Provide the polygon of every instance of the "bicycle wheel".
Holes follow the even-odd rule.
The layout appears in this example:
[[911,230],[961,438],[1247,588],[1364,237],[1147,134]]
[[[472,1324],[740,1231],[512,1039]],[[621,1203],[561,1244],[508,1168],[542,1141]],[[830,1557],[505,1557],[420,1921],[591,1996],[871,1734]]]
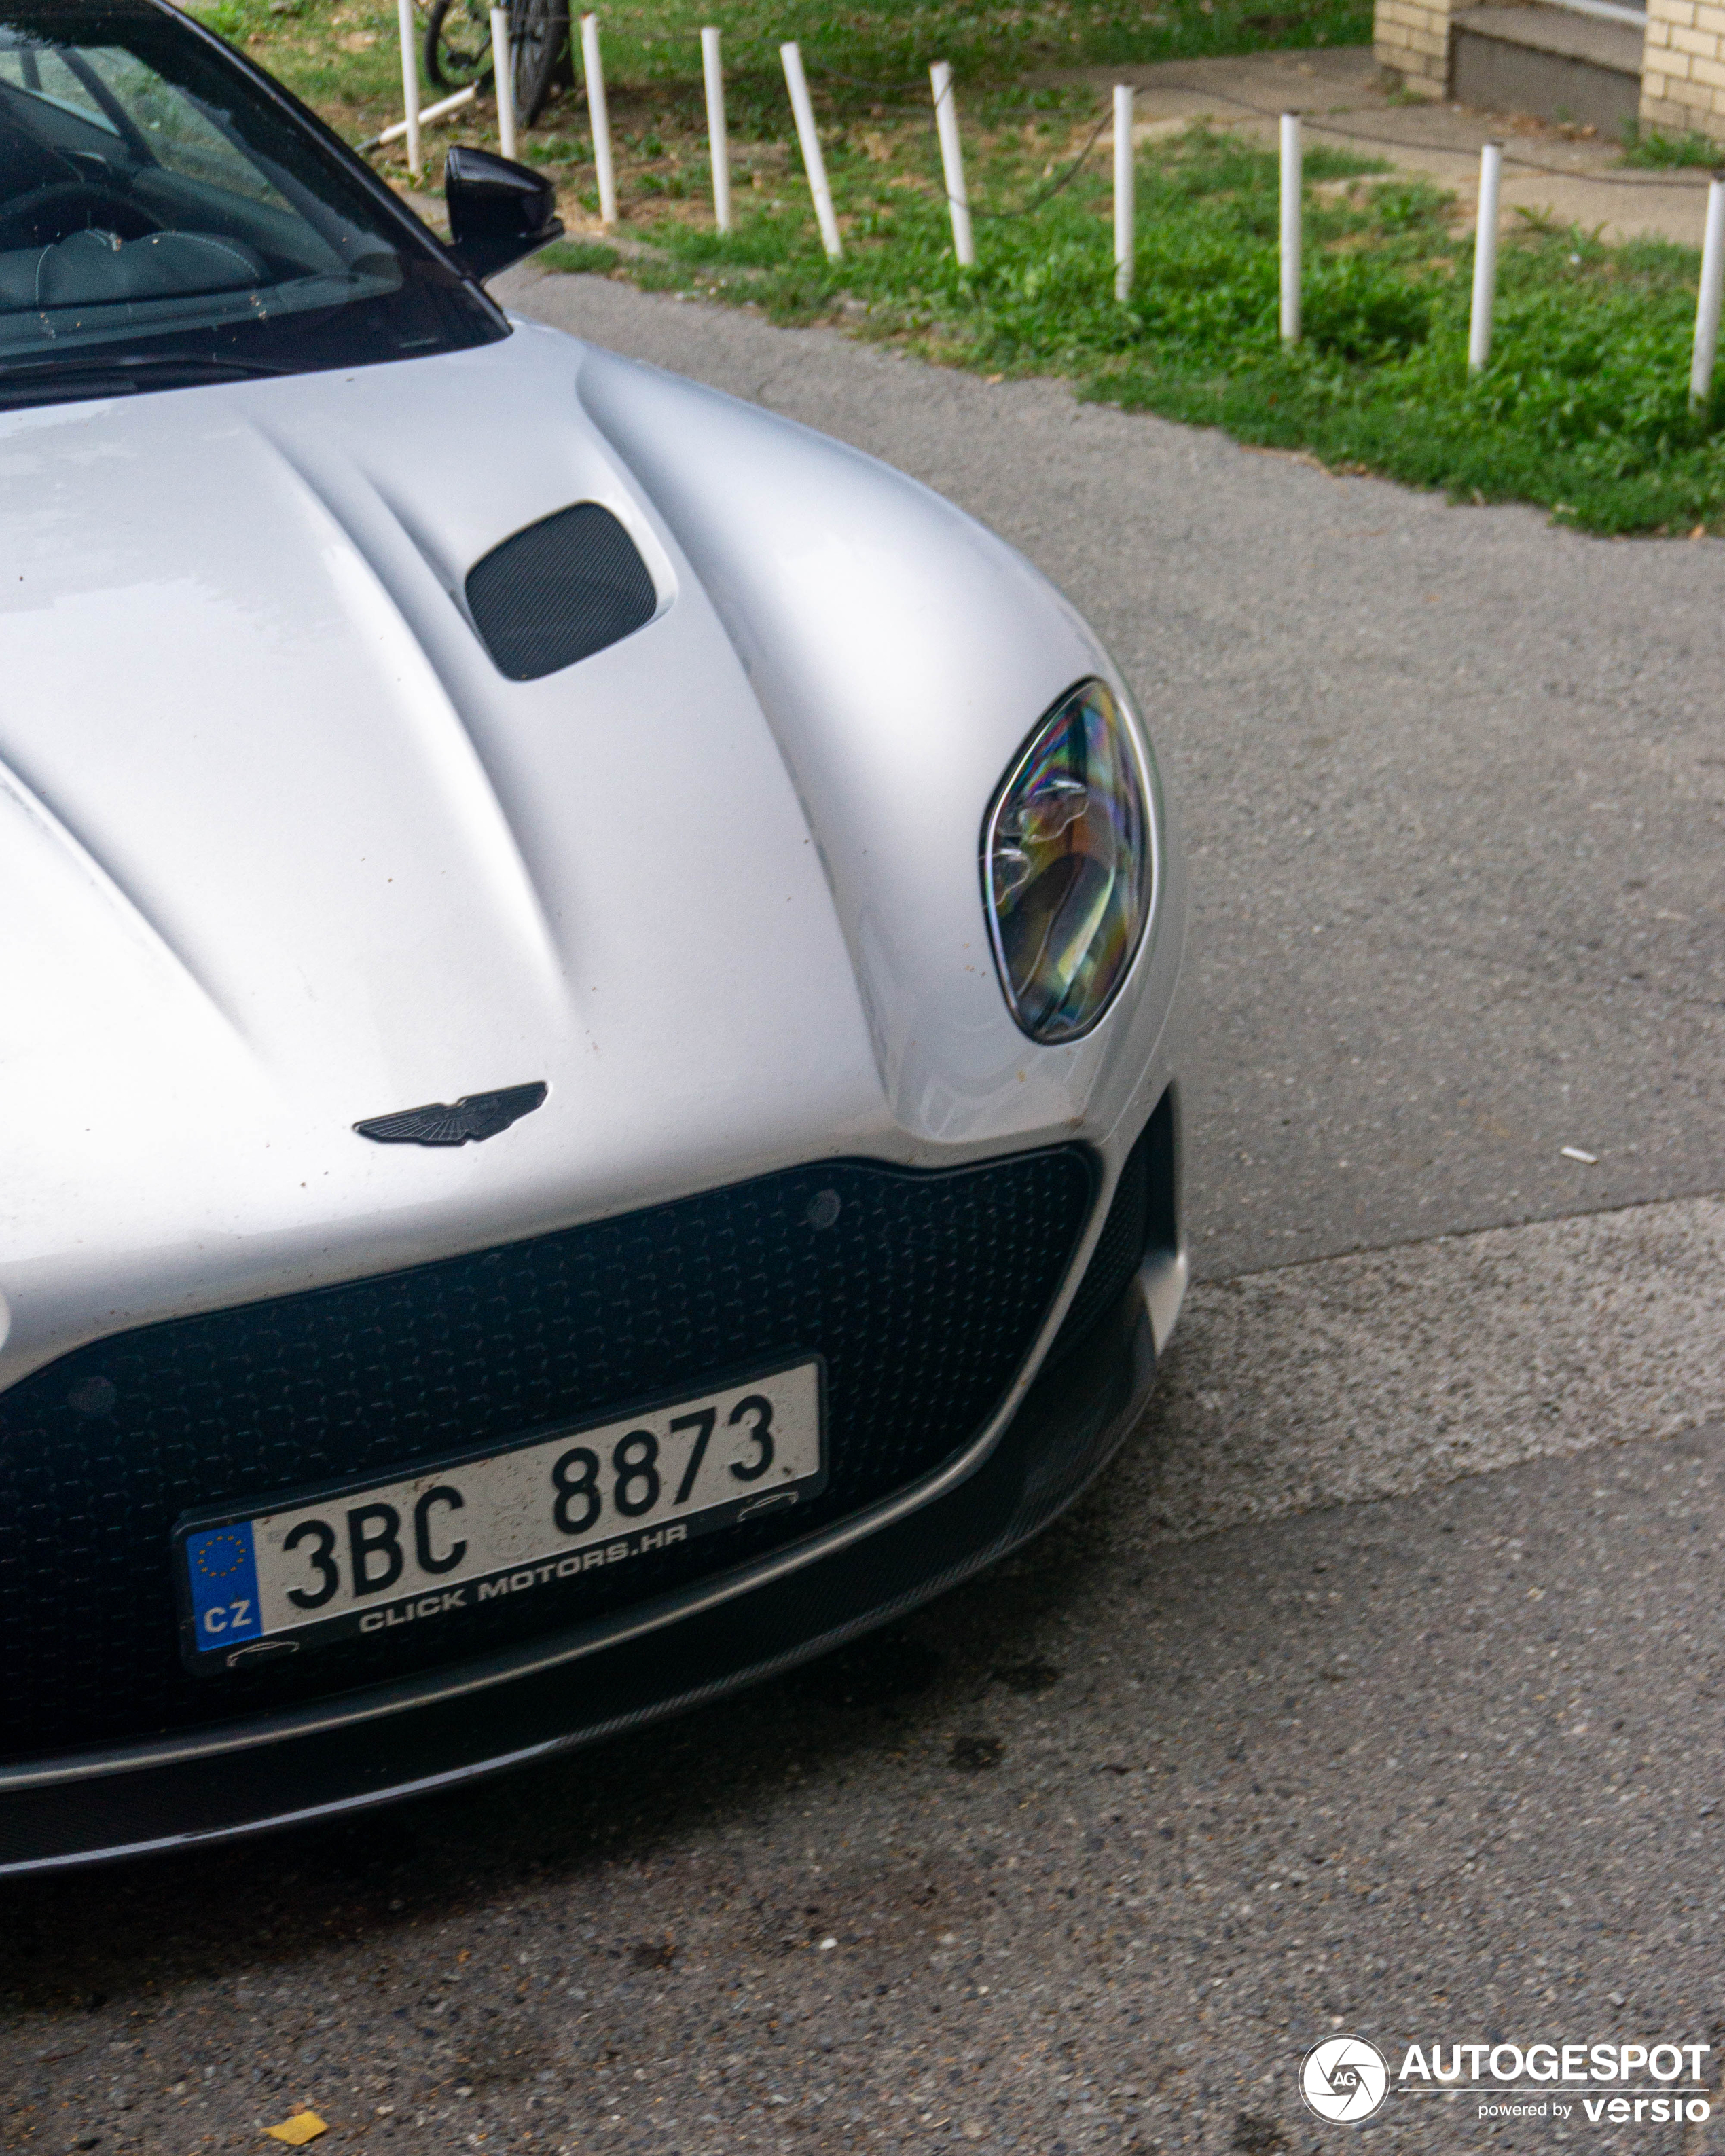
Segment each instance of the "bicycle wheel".
[[544,110],[557,81],[569,33],[567,0],[514,0],[511,9],[513,85],[517,124],[522,127],[531,126]]
[[490,81],[492,73],[489,12],[480,0],[431,0],[424,43],[424,64],[429,80],[436,87],[449,91]]

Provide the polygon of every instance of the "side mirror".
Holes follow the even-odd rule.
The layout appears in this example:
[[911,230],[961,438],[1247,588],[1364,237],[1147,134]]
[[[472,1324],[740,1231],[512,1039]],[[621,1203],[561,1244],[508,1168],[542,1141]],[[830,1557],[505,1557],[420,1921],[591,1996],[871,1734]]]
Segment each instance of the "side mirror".
[[444,177],[445,202],[452,237],[449,251],[463,270],[477,280],[485,280],[561,236],[565,228],[556,214],[554,187],[547,177],[517,162],[472,146],[454,146],[448,151]]

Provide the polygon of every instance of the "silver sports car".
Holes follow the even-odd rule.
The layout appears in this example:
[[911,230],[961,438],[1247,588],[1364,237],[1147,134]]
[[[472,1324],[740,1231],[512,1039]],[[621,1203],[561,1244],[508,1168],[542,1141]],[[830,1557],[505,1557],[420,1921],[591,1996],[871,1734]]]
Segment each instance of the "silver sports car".
[[0,1870],[59,1866],[306,1819],[536,1758],[783,1669],[934,1596],[1041,1529],[1095,1476],[1138,1414],[1184,1288],[1173,1009],[1185,929],[1181,865],[1149,738],[1126,684],[1077,612],[1014,552],[935,495],[862,455],[749,407],[503,314],[481,280],[557,232],[545,182],[484,152],[450,152],[447,246],[282,90],[160,0],[0,0]]

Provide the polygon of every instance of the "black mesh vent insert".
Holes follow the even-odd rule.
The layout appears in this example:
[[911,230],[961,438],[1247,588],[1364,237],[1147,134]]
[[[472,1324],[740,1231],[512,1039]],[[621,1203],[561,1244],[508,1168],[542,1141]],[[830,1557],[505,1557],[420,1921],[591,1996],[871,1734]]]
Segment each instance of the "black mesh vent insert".
[[608,510],[591,502],[574,505],[518,531],[495,547],[469,572],[465,589],[475,627],[500,672],[515,681],[536,679],[572,665],[629,634],[651,619],[658,601],[649,569],[622,525]]
[[[1082,1149],[1065,1147],[937,1173],[843,1161],[791,1170],[639,1213],[362,1281],[165,1323],[92,1343],[0,1394],[0,1754],[17,1758],[224,1719],[394,1676],[542,1631],[736,1563],[903,1486],[968,1442],[1012,1381],[1067,1270],[1091,1202],[1094,1169]],[[403,1629],[215,1680],[183,1674],[178,1659],[168,1539],[180,1513],[377,1471],[380,1479],[556,1421],[601,1411],[800,1349],[827,1357],[831,1483],[793,1522],[773,1514],[678,1548],[441,1620],[434,1639]]]
[[1106,1219],[1082,1280],[1051,1346],[1047,1362],[1050,1367],[1081,1345],[1105,1316],[1115,1308],[1134,1273],[1144,1261],[1153,1237],[1159,1164],[1170,1142],[1171,1104],[1165,1096],[1123,1163]]

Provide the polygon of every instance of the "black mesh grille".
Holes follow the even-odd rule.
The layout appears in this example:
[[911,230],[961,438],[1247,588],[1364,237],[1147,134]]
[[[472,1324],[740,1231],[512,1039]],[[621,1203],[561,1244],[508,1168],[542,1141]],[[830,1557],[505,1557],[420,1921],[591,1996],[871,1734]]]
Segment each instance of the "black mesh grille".
[[572,506],[517,532],[494,549],[469,572],[465,589],[475,625],[500,671],[513,680],[533,680],[567,667],[633,633],[652,618],[658,601],[651,576],[629,536],[614,515],[596,503]]
[[[1068,1147],[940,1173],[917,1173],[850,1161],[795,1170],[626,1216],[396,1274],[163,1324],[92,1343],[0,1396],[0,1758],[208,1722],[392,1676],[571,1621],[755,1554],[902,1486],[966,1444],[1011,1383],[1069,1265],[1093,1191],[1088,1154]],[[168,1537],[178,1515],[377,1471],[380,1479],[567,1418],[583,1416],[803,1349],[827,1357],[830,1485],[792,1526],[774,1515],[630,1563],[627,1581],[597,1572],[547,1590],[538,1607],[500,1601],[440,1621],[436,1638],[390,1633],[216,1680],[186,1676],[179,1665]]]
[[1144,1260],[1150,1224],[1153,1140],[1158,1127],[1154,1117],[1134,1145],[1124,1163],[1106,1217],[1083,1277],[1049,1353],[1051,1365],[1078,1346],[1117,1303],[1132,1275]]

